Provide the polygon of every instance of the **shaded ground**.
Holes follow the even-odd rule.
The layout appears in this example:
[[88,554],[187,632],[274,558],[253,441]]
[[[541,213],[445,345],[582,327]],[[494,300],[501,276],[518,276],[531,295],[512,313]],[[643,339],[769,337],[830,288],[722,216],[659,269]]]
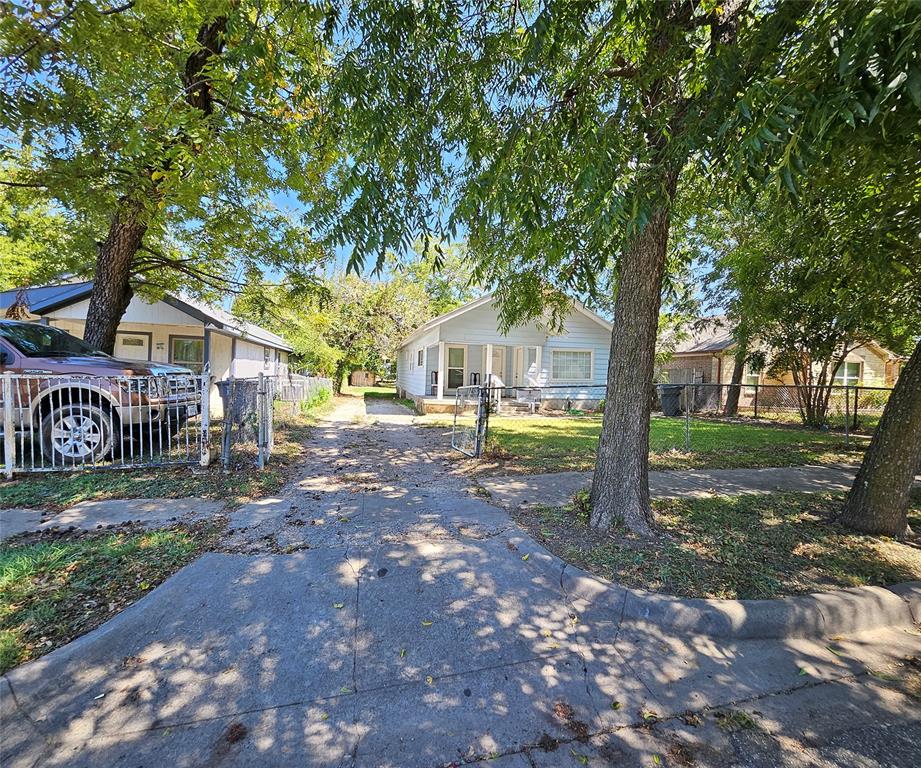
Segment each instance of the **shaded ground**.
[[200,554],[213,541],[216,531],[211,525],[201,524],[148,531],[137,525],[125,525],[117,532],[93,532],[75,531],[49,536],[44,533],[22,537],[13,545],[0,548],[0,673],[26,661],[39,657],[91,630],[130,605]]
[[286,410],[277,422],[272,460],[264,471],[256,469],[254,454],[238,449],[235,453],[235,467],[232,473],[223,472],[217,452],[211,467],[203,469],[196,465],[132,470],[113,469],[108,471],[36,474],[23,476],[11,481],[0,481],[0,508],[39,508],[46,511],[60,511],[80,502],[132,498],[194,498],[220,500],[226,503],[241,503],[276,491],[287,482],[318,414],[329,411],[325,405],[314,414],[291,416]]
[[921,710],[911,696],[921,637],[906,629],[887,629],[824,641],[721,641],[695,636],[676,637],[621,620],[622,607],[608,595],[563,587],[565,566],[520,532],[504,513],[471,493],[437,431],[416,429],[399,405],[354,400],[315,432],[298,479],[278,496],[234,510],[223,552],[206,554],[97,631],[7,675],[0,683],[4,719],[3,766],[355,766],[407,768],[481,762],[503,768],[581,765],[849,765],[909,765],[921,761]]
[[[833,523],[845,497],[835,494],[778,493],[766,495],[719,496],[699,499],[660,498],[653,501],[657,522],[665,536],[653,542],[644,541],[621,527],[602,534],[589,527],[585,493],[565,507],[531,506],[515,510],[514,518],[539,542],[561,558],[603,578],[630,586],[683,596],[740,599],[760,599],[864,585],[883,586],[921,579],[921,537],[914,535],[905,540],[856,534]],[[921,530],[921,491],[914,493],[910,523],[916,531]]]

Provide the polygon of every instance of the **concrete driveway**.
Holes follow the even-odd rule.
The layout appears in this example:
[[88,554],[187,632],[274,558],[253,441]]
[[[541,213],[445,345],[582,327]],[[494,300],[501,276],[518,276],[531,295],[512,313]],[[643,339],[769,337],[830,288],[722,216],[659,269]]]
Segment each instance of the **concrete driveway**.
[[242,508],[233,514],[224,552],[206,554],[97,631],[5,676],[0,691],[3,709],[2,766],[112,766],[190,768],[196,766],[440,766],[479,762],[502,768],[628,765],[921,765],[921,708],[910,698],[921,640],[910,627],[888,627],[825,640],[717,640],[702,635],[670,634],[649,623],[623,622],[621,604],[565,575],[565,566],[521,533],[502,511],[474,496],[452,466],[441,432],[412,425],[412,416],[392,403],[342,405],[315,434],[300,478],[281,496]]

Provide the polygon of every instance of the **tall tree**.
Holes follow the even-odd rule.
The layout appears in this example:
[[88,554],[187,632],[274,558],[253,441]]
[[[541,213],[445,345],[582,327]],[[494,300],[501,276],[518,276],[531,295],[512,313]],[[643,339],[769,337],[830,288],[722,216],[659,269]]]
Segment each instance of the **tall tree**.
[[839,520],[845,525],[864,532],[897,536],[905,534],[908,528],[907,517],[909,498],[916,473],[921,472],[921,339],[920,339],[892,391],[881,419],[863,459]]
[[118,323],[136,287],[152,292],[182,284],[195,293],[220,293],[241,287],[248,273],[266,268],[311,268],[318,255],[305,229],[270,203],[271,196],[293,186],[305,190],[328,158],[329,149],[316,150],[305,127],[315,108],[315,95],[324,65],[323,33],[328,9],[280,0],[197,0],[181,3],[135,0],[103,6],[86,0],[9,3],[0,17],[0,76],[4,82],[1,126],[6,142],[5,167],[15,167],[15,174],[0,178],[1,184],[35,190],[68,214],[78,228],[74,242],[81,245],[81,272],[95,280],[87,317],[86,340],[111,352]]
[[506,325],[543,315],[556,326],[569,310],[566,291],[615,305],[607,404],[593,494],[592,524],[605,528],[622,516],[632,528],[647,534],[651,526],[647,481],[649,397],[672,204],[681,170],[706,136],[717,131],[723,111],[732,104],[733,82],[745,69],[734,40],[753,20],[741,3],[653,2],[515,3],[481,0],[463,6],[434,2],[393,9],[387,1],[352,4],[339,36],[341,45],[324,113],[329,127],[345,139],[348,161],[338,166],[330,196],[313,209],[314,221],[334,239],[355,241],[354,262],[382,258],[387,245],[427,232],[445,238],[463,230],[476,266],[475,280],[494,291]]

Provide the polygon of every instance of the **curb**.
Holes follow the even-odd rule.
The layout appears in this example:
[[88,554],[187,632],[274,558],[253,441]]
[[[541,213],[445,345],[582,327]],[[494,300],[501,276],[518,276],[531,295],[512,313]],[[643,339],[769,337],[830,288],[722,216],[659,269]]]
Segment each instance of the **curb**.
[[811,638],[865,631],[889,627],[915,628],[921,620],[921,582],[909,582],[888,587],[859,587],[785,598],[760,600],[725,600],[675,597],[627,587],[603,580],[565,562],[560,579],[561,586],[570,598],[586,601],[591,607],[604,607],[620,612],[624,623],[725,639],[766,639]]

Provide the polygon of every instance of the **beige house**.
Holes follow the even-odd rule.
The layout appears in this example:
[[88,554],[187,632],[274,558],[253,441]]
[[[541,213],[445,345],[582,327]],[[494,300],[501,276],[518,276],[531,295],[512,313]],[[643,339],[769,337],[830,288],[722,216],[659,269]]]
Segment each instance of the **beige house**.
[[[657,372],[659,380],[674,383],[731,383],[734,361],[735,347],[730,327],[723,318],[715,317],[693,330],[687,338],[677,344],[672,354]],[[874,342],[870,342],[851,351],[835,375],[835,384],[872,387],[892,387],[897,379],[904,359]],[[770,377],[766,371],[756,370],[747,365],[744,371],[742,383],[748,386],[767,384],[793,384],[792,373],[786,372],[778,377]]]
[[[118,327],[114,353],[120,359],[177,364],[198,372],[208,363],[215,380],[256,377],[260,373],[268,375],[288,374],[288,356],[291,349],[281,337],[256,325],[241,321],[222,309],[205,304],[185,295],[177,293],[164,295],[163,299],[151,303],[137,296],[132,299]],[[78,337],[83,337],[92,286],[91,281],[30,288],[24,291],[31,319],[60,328]],[[0,292],[0,317],[16,299],[17,290]],[[220,399],[215,388],[211,398],[213,413],[220,414]]]

